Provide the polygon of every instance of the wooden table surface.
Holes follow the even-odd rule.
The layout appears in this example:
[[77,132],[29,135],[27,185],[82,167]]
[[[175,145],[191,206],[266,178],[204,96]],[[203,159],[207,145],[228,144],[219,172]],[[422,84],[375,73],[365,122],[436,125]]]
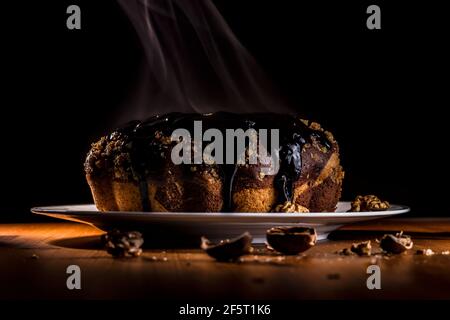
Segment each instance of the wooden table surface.
[[[347,227],[332,234],[332,240],[321,242],[301,256],[289,257],[270,254],[261,248],[262,252],[247,256],[239,263],[218,263],[196,248],[172,249],[160,248],[144,248],[143,256],[133,259],[113,259],[102,248],[98,239],[102,232],[90,226],[74,223],[50,223],[6,224],[0,225],[0,299],[32,298],[81,299],[151,298],[184,300],[201,299],[329,299],[356,298],[360,299],[411,298],[450,299],[450,256],[439,253],[450,249],[450,219],[388,219]],[[394,256],[377,255],[369,257],[347,256],[336,255],[335,251],[350,246],[354,241],[374,239],[387,232],[393,232],[403,230],[414,238],[414,248],[405,254]],[[81,290],[68,290],[66,286],[66,268],[70,265],[78,265],[81,269]],[[374,264],[381,267],[381,290],[368,290],[366,284],[368,266]],[[438,254],[431,256],[415,255],[416,249],[430,248]],[[380,252],[376,244],[373,252]]]

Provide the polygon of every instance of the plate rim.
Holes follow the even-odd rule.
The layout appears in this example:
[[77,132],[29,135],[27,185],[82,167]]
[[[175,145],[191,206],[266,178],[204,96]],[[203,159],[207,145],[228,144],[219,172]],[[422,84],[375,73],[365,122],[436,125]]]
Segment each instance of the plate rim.
[[[122,217],[126,215],[130,217],[160,217],[168,219],[173,218],[187,218],[192,217],[197,218],[201,217],[216,218],[230,217],[230,215],[236,218],[258,218],[256,217],[270,218],[343,218],[386,217],[406,213],[410,211],[410,207],[405,205],[391,204],[394,208],[390,210],[384,211],[345,212],[323,212],[301,213],[260,213],[253,212],[249,213],[237,212],[152,212],[120,211],[107,211],[103,212],[96,210],[83,211],[66,209],[69,207],[75,206],[79,207],[96,206],[93,204],[73,204],[69,205],[45,206],[32,207],[30,210],[33,214],[42,215],[69,215],[78,216],[107,215],[110,217]],[[339,204],[349,204],[351,201],[340,201]]]

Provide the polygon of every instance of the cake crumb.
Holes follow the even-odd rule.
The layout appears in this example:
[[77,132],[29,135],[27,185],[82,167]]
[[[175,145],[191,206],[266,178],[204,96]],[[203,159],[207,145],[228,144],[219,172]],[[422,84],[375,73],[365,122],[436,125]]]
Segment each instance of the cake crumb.
[[258,175],[258,179],[262,181],[264,179],[265,175],[261,170]]
[[426,248],[428,249],[420,249],[416,251],[417,256],[418,255],[422,255],[429,256],[436,254],[435,253],[432,249]]
[[307,126],[309,126],[309,120],[304,119],[300,119],[301,122]]

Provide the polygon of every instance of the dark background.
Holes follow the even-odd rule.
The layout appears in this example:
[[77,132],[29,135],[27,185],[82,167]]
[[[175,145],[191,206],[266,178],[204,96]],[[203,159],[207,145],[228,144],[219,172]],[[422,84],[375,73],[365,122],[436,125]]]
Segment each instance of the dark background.
[[[447,125],[445,110],[448,106],[448,36],[445,13],[439,1],[292,1],[218,0],[214,2],[237,36],[255,57],[282,93],[303,117],[316,120],[334,133],[340,144],[343,164],[346,172],[343,199],[351,199],[357,194],[373,193],[392,202],[411,205],[413,215],[435,216],[448,215],[447,204]],[[29,208],[33,206],[92,202],[90,192],[84,178],[82,163],[91,143],[116,125],[117,115],[126,111],[126,102],[132,99],[143,57],[142,48],[131,24],[115,1],[19,1],[2,4],[1,22],[2,80],[1,126],[0,131],[2,138],[0,220],[9,221],[32,219]],[[379,4],[382,12],[382,30],[367,30],[365,9],[371,4]],[[66,29],[66,7],[71,4],[79,4],[82,12],[82,30]]]

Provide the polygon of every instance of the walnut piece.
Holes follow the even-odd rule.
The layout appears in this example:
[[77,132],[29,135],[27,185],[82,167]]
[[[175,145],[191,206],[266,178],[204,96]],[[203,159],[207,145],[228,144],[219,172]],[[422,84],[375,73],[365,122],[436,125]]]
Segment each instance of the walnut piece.
[[359,194],[351,204],[351,208],[349,212],[372,211],[382,211],[386,210],[390,208],[389,202],[385,201],[381,201],[378,197],[374,195],[371,195],[361,196]]
[[348,256],[352,255],[365,256],[370,256],[371,254],[371,248],[372,250],[371,242],[369,239],[368,241],[364,241],[359,243],[353,243],[350,248],[345,248],[336,252],[337,254],[342,255]]
[[416,252],[417,255],[421,255],[430,256],[435,254],[435,253],[432,249],[426,248],[428,249],[418,249]]
[[144,241],[141,233],[136,231],[126,232],[122,232],[116,229],[115,229],[101,236],[101,240],[105,247],[108,253],[115,257],[121,257],[121,258],[129,256],[132,257],[137,257],[141,255],[142,251],[141,247]]
[[286,201],[285,203],[277,205],[273,211],[273,212],[288,213],[308,213],[309,211],[309,209],[305,207],[295,203],[293,203],[290,201]]
[[360,256],[370,256],[371,254],[371,241],[369,240],[367,241],[366,241],[358,243],[353,243],[350,249],[353,252]]
[[395,254],[399,254],[411,249],[412,249],[413,245],[413,241],[412,241],[410,236],[403,234],[403,231],[401,231],[395,235],[390,234],[386,234],[378,241],[380,246],[385,252]]

